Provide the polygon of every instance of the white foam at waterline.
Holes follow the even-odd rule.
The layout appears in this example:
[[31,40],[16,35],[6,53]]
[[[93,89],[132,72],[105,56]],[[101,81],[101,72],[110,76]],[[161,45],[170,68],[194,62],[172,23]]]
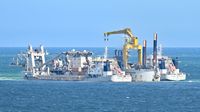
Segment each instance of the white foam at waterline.
[[200,80],[187,80],[184,82],[190,82],[188,83],[196,82],[200,82]]
[[20,77],[0,77],[0,80],[20,80],[22,78]]

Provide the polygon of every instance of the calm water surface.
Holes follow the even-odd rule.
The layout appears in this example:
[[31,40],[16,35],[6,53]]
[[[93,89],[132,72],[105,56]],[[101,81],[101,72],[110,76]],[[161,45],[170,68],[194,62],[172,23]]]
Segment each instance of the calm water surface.
[[[21,73],[22,68],[17,68],[9,66],[9,64],[12,60],[12,57],[20,51],[26,50],[23,48],[0,48],[0,112],[41,112],[39,111],[48,112],[103,112],[164,112],[196,112],[200,111],[200,48],[168,48],[164,49],[164,54],[174,57],[179,57],[180,61],[181,61],[180,66],[181,70],[188,74],[187,80],[182,82],[163,82],[141,83],[128,83],[94,82],[76,82],[54,81],[31,81],[23,80]],[[60,52],[71,49],[72,48],[47,48],[51,55],[55,55]],[[103,54],[103,48],[76,48],[82,50],[86,49],[91,50],[97,55]],[[137,55],[133,55],[133,61],[136,56]],[[112,56],[113,52],[110,52],[110,56]],[[112,51],[113,49],[109,49]]]

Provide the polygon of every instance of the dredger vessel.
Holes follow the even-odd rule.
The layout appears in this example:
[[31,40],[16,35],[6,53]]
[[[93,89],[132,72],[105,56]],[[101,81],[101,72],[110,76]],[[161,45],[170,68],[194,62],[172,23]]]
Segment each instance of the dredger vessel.
[[[20,62],[18,58],[12,65],[16,65],[24,67],[25,69],[23,72],[25,80],[26,79],[53,80],[66,80],[71,81],[69,80],[84,81],[101,81],[124,82],[133,82],[131,81],[138,82],[138,81],[147,82],[165,80],[174,81],[185,80],[187,75],[179,71],[178,64],[178,60],[166,56],[162,56],[162,52],[157,52],[157,33],[154,34],[153,49],[153,55],[149,55],[147,58],[147,43],[145,39],[143,42],[143,46],[138,43],[138,37],[133,35],[130,28],[125,28],[125,29],[114,31],[104,33],[106,43],[108,40],[108,36],[116,34],[123,34],[127,36],[125,42],[123,46],[123,50],[115,50],[114,57],[108,58],[107,53],[108,55],[108,48],[106,45],[104,56],[102,57],[93,56],[93,52],[84,50],[82,51],[75,51],[77,50],[66,51],[61,53],[47,61],[45,58],[47,54],[44,49],[42,45],[39,48],[33,49],[31,45],[29,45],[27,51],[17,56],[20,57]],[[138,59],[137,63],[129,63],[129,50],[137,50]]]

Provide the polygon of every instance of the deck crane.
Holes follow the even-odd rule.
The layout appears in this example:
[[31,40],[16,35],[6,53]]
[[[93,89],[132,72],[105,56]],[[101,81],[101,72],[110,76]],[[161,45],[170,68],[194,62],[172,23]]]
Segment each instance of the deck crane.
[[138,65],[142,65],[142,46],[138,44],[138,38],[133,35],[130,28],[126,28],[121,30],[116,31],[106,32],[104,34],[105,37],[107,37],[114,34],[124,34],[128,36],[130,41],[126,42],[123,46],[123,61],[125,71],[127,68],[128,70],[128,50],[131,49],[137,49],[138,51]]

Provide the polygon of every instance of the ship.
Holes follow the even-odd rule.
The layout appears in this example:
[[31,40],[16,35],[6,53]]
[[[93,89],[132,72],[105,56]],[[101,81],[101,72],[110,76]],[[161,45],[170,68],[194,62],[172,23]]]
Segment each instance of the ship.
[[[157,38],[157,33],[154,33],[153,46],[153,54],[147,57],[147,43],[145,39],[143,42],[143,48],[138,42],[138,37],[134,36],[132,33],[130,28],[125,28],[125,29],[114,31],[103,33],[107,37],[114,34],[123,34],[127,36],[125,42],[123,46],[123,50],[119,51],[115,51],[115,58],[116,58],[121,70],[125,71],[125,76],[129,76],[129,74],[132,78],[132,81],[136,82],[140,81],[145,82],[158,81],[162,81],[166,80],[171,81],[177,81],[186,80],[186,74],[180,71],[179,67],[178,66],[178,58],[174,59],[171,58],[167,56],[162,56],[162,48],[158,49],[157,44],[158,36]],[[137,50],[138,54],[138,62],[136,63],[128,63],[129,53],[128,55],[129,50],[133,50]],[[123,75],[118,75],[113,78],[113,82],[117,81],[121,82],[117,79],[122,79]],[[159,52],[156,51],[160,50],[159,51]]]
[[[158,49],[157,60],[157,65],[159,70],[160,76],[161,81],[181,81],[186,80],[186,73],[183,73],[181,70],[180,72],[179,65],[179,61],[178,57],[172,58],[171,57],[162,55],[162,45],[160,45]],[[149,55],[151,56],[148,56],[147,60],[148,64],[148,66],[152,66],[153,65],[152,61],[153,59],[153,55]]]
[[46,62],[45,56],[46,58],[46,53],[44,52],[44,48],[42,45],[38,48],[32,49],[34,48],[30,45],[29,45],[27,50],[26,55],[24,60],[26,60],[23,73],[25,79],[30,80],[54,80],[75,81],[111,81],[111,77],[116,74],[116,72],[114,64],[116,64],[115,60],[113,58],[101,57],[92,57],[93,53],[89,51],[84,50],[82,51],[75,51],[77,50],[73,49],[70,51],[63,52],[59,54],[51,59],[47,61]]
[[25,67],[26,63],[26,60],[27,54],[23,52],[21,52],[18,54],[14,57],[13,57],[12,61],[9,66],[16,66],[21,67]]
[[[125,28],[125,29],[103,33],[106,38],[104,40],[106,43],[108,40],[108,36],[114,34],[124,34],[129,37],[125,37],[125,42],[122,50],[115,50],[114,56],[108,58],[108,48],[106,44],[105,49],[104,56],[94,56],[93,52],[85,50],[81,51],[78,51],[74,49],[67,51],[62,52],[48,60],[46,60],[46,56],[49,55],[42,45],[38,48],[34,48],[29,44],[27,51],[22,53],[18,57],[13,59],[14,61],[12,65],[20,66],[24,68],[23,74],[25,79],[30,80],[53,80],[76,81],[104,81],[109,82],[107,81],[118,82],[143,82],[162,81],[166,80],[171,81],[180,81],[186,79],[186,74],[180,71],[178,64],[178,58],[174,59],[164,55],[163,57],[161,47],[157,53],[158,48],[157,47],[157,33],[154,34],[153,47],[153,51],[152,55],[147,56],[147,43],[145,39],[143,42],[143,46],[138,43],[138,37],[133,35],[130,28]],[[129,55],[129,50],[137,50],[137,59],[138,59],[136,63],[130,63],[129,60],[130,56]]]

